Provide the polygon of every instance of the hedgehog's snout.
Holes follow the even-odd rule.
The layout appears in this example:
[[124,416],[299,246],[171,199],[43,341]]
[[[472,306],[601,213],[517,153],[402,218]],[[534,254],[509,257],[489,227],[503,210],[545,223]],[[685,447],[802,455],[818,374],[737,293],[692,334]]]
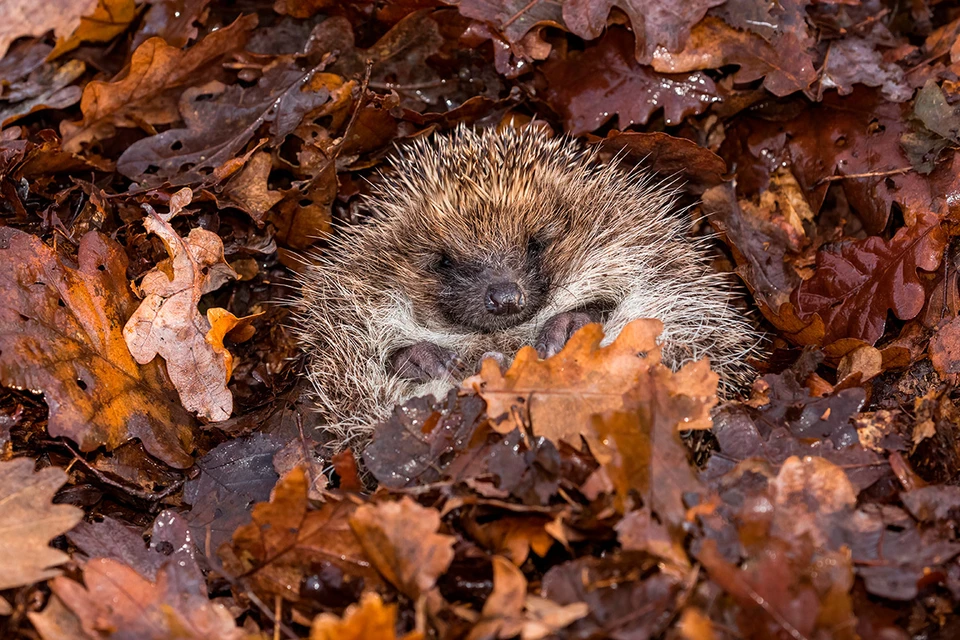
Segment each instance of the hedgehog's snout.
[[484,298],[485,308],[491,315],[502,316],[514,315],[522,312],[526,304],[525,296],[520,286],[515,282],[499,282],[488,285]]

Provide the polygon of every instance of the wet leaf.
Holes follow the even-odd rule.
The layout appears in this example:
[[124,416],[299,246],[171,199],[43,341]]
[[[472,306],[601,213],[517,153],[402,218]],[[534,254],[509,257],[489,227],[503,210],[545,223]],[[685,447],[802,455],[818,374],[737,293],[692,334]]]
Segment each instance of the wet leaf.
[[193,507],[187,517],[195,540],[208,558],[216,558],[216,552],[222,544],[229,541],[236,530],[250,521],[250,510],[254,503],[266,501],[278,478],[272,463],[273,457],[280,446],[276,440],[262,434],[254,434],[249,437],[228,441],[216,447],[196,463],[201,476],[186,483],[184,490],[184,500]]
[[93,231],[83,237],[80,244],[77,267],[69,266],[36,237],[8,227],[0,229],[0,285],[11,303],[0,310],[0,379],[4,384],[41,391],[51,408],[48,430],[52,437],[68,436],[78,442],[85,452],[104,445],[110,450],[132,438],[140,438],[148,452],[177,467],[192,465],[192,420],[170,396],[173,389],[158,362],[139,367],[129,353],[121,331],[135,304],[126,279],[127,261],[118,244]]
[[83,512],[73,506],[53,504],[51,502],[57,490],[67,479],[63,470],[48,467],[35,473],[33,461],[21,458],[0,463],[0,589],[8,589],[45,580],[59,574],[56,567],[70,559],[66,554],[49,546],[50,540],[68,531],[82,519]]
[[59,38],[56,46],[48,58],[54,59],[78,47],[83,42],[105,42],[109,41],[126,30],[137,14],[136,6],[133,0],[99,0],[92,12],[81,17],[79,25],[69,38]]
[[801,320],[807,320],[816,314],[827,328],[824,344],[852,338],[875,344],[882,334],[889,311],[902,320],[912,319],[921,311],[926,295],[919,271],[934,271],[940,263],[946,244],[946,237],[935,214],[927,213],[919,216],[915,225],[900,229],[889,242],[875,236],[861,241],[847,241],[838,246],[821,249],[817,255],[817,270],[812,278],[802,283],[791,298]]
[[217,81],[186,90],[180,98],[179,111],[187,127],[171,129],[134,143],[118,158],[117,167],[120,172],[144,186],[161,184],[166,181],[176,186],[200,183],[234,158],[262,125],[268,122],[273,144],[278,144],[295,129],[306,115],[319,109],[330,100],[332,93],[343,88],[342,79],[330,74],[319,74],[316,68],[305,72],[293,63],[281,61],[268,69],[255,87],[245,90],[237,85],[227,86]]
[[616,115],[618,128],[624,129],[633,124],[645,124],[658,109],[663,108],[665,121],[669,125],[678,123],[688,116],[701,113],[718,99],[714,82],[707,76],[698,72],[686,74],[660,74],[634,61],[630,33],[613,27],[597,44],[588,47],[581,52],[570,52],[566,58],[552,58],[541,67],[547,86],[544,96],[545,101],[562,116],[566,130],[576,136],[598,129]]

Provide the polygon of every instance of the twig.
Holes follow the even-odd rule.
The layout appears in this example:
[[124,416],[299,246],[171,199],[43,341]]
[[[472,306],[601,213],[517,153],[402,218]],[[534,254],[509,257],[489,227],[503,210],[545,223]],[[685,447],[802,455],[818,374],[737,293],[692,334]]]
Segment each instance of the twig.
[[855,174],[835,175],[822,178],[817,183],[818,185],[826,182],[830,182],[848,179],[856,179],[872,177],[880,177],[905,173],[912,170],[913,166],[890,170]]
[[106,485],[124,492],[130,496],[152,503],[158,503],[177,491],[184,485],[184,479],[178,480],[159,493],[150,492],[115,481],[93,466],[87,461],[66,441],[53,441],[69,450],[74,457],[75,461],[81,465],[99,481]]

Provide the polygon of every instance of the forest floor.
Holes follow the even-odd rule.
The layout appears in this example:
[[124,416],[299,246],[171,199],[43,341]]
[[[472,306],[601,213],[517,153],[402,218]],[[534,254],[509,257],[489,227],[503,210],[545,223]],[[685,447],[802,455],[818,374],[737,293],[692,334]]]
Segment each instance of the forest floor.
[[[0,637],[56,639],[424,638],[947,639],[960,637],[960,411],[956,386],[960,357],[960,7],[935,0],[565,0],[349,0],[235,0],[7,0],[0,32],[0,598]],[[414,399],[379,427],[369,448],[329,456],[303,381],[303,359],[289,326],[290,281],[306,251],[324,252],[324,237],[361,218],[360,200],[395,145],[457,126],[522,126],[531,120],[666,178],[680,178],[700,234],[716,234],[717,268],[739,274],[745,302],[771,339],[744,398],[721,402],[707,361],[673,372],[659,364],[655,325],[639,320],[605,349],[597,326],[582,331],[552,360],[521,357],[505,375],[490,367],[445,399]]]

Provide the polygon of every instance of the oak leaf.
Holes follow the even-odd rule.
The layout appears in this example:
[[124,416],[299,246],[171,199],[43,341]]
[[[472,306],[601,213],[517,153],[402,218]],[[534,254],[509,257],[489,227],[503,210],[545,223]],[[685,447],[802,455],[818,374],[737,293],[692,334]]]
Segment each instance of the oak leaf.
[[0,229],[0,289],[8,303],[0,307],[0,380],[2,384],[43,392],[51,412],[47,428],[52,437],[69,436],[86,452],[104,445],[111,450],[133,437],[139,438],[149,453],[176,467],[192,465],[192,419],[171,396],[173,389],[160,363],[138,366],[123,340],[122,327],[136,305],[126,278],[127,259],[120,245],[93,231],[81,238],[77,267],[67,266],[54,251],[35,237],[6,226]]
[[649,402],[659,391],[673,404],[671,416],[676,418],[675,428],[701,429],[710,427],[709,411],[716,402],[717,375],[710,371],[706,361],[689,363],[673,374],[661,361],[657,337],[662,329],[662,322],[652,319],[640,319],[627,324],[613,342],[602,347],[603,330],[600,324],[589,324],[576,333],[558,355],[541,361],[532,347],[521,348],[508,372],[502,373],[493,359],[483,361],[480,373],[465,380],[463,386],[477,392],[487,403],[487,414],[497,422],[496,430],[505,434],[528,420],[535,434],[556,441],[578,442],[581,435],[595,446],[598,441],[592,430],[592,416],[613,411],[627,411]]
[[690,33],[690,29],[702,19],[711,7],[723,4],[726,0],[692,0],[680,3],[664,2],[657,0],[569,0],[563,4],[564,23],[573,34],[589,40],[599,37],[607,26],[607,18],[614,6],[624,12],[631,23],[636,40],[635,57],[638,62],[650,63],[662,49],[669,51],[677,51],[681,49]]
[[233,400],[227,383],[232,373],[233,358],[223,345],[224,336],[244,321],[221,309],[211,307],[204,318],[196,308],[202,296],[216,289],[237,275],[224,260],[222,240],[215,233],[199,228],[193,228],[187,238],[180,237],[170,224],[171,219],[182,212],[192,199],[191,189],[182,189],[171,198],[169,213],[158,214],[148,205],[144,205],[149,215],[144,220],[145,228],[162,239],[170,257],[145,275],[137,291],[145,298],[123,328],[124,337],[132,355],[141,364],[149,363],[159,354],[166,362],[167,370],[185,408],[213,421],[227,420],[232,412]]
[[231,544],[222,546],[219,553],[228,571],[246,577],[258,593],[281,597],[293,602],[300,601],[300,593],[289,585],[300,585],[312,562],[329,561],[342,572],[348,584],[361,579],[367,588],[374,588],[382,583],[373,569],[348,520],[357,506],[349,501],[328,501],[318,510],[309,509],[307,477],[302,468],[296,468],[280,480],[272,492],[270,502],[256,504],[252,511],[252,522],[237,529]]
[[817,267],[813,277],[803,282],[792,295],[792,301],[800,318],[807,321],[816,314],[827,328],[823,343],[827,345],[842,339],[858,339],[873,345],[882,336],[888,312],[892,311],[900,320],[911,320],[921,311],[926,297],[926,292],[918,271],[934,271],[939,265],[948,239],[936,214],[927,212],[919,215],[915,224],[902,228],[888,241],[880,237],[870,237],[864,240],[848,241],[821,249],[817,255]]
[[57,490],[67,479],[66,473],[57,468],[48,467],[34,473],[34,461],[22,458],[0,463],[0,591],[45,580],[59,574],[55,567],[69,560],[68,555],[49,546],[50,540],[73,528],[83,517],[83,512],[75,507],[51,502]]
[[438,577],[446,571],[454,557],[453,547],[456,537],[437,533],[441,524],[440,513],[435,509],[422,507],[407,496],[398,501],[359,506],[350,518],[350,524],[371,563],[387,580],[408,597],[415,600],[433,588]]
[[684,48],[677,51],[659,51],[649,64],[660,73],[680,73],[719,68],[726,65],[738,65],[739,69],[734,75],[735,81],[743,83],[752,82],[763,78],[764,87],[775,95],[783,96],[808,88],[817,78],[814,56],[817,52],[804,46],[805,26],[802,36],[788,30],[780,33],[774,44],[753,32],[734,28],[716,17],[708,16],[693,28]]
[[191,589],[185,591],[173,575],[176,569],[169,563],[160,569],[155,581],[148,580],[126,565],[111,559],[99,558],[88,561],[83,570],[84,585],[67,578],[58,577],[51,584],[51,588],[62,603],[78,617],[86,636],[92,639],[103,637],[104,630],[110,630],[110,637],[151,640],[166,640],[173,637],[189,640],[239,640],[245,636],[243,630],[238,628],[229,610],[223,604],[213,602],[207,597],[205,584],[201,584],[203,591]]
[[83,42],[108,42],[127,29],[131,22],[136,18],[137,10],[134,0],[99,0],[91,13],[82,17],[78,26],[70,37],[59,39],[48,59],[53,59],[78,47]]
[[5,55],[11,43],[18,38],[28,36],[41,37],[51,30],[59,37],[63,38],[72,34],[79,24],[82,16],[89,14],[96,7],[97,0],[69,0],[61,2],[48,2],[38,3],[31,0],[8,0],[4,5],[4,18],[0,25],[0,57]]
[[[341,618],[329,613],[320,614],[313,620],[309,640],[396,640],[397,604],[384,604],[379,594],[365,591],[359,603],[348,607]],[[421,640],[423,636],[420,632],[413,631],[403,636],[400,640]]]
[[65,151],[76,153],[84,145],[113,135],[117,127],[171,124],[179,119],[178,105],[179,89],[209,79],[208,73],[216,71],[218,61],[224,56],[243,47],[250,32],[257,23],[256,15],[239,17],[233,24],[212,32],[185,51],[169,45],[160,38],[153,38],[140,45],[132,54],[128,68],[117,78],[110,82],[92,81],[85,86],[81,100],[82,121],[62,121],[60,127]]
[[136,142],[126,149],[117,161],[117,170],[144,186],[161,184],[168,181],[175,186],[202,182],[219,168],[232,160],[263,124],[268,123],[272,143],[278,145],[297,128],[307,115],[321,109],[315,116],[329,115],[321,110],[328,102],[330,107],[340,102],[332,96],[350,88],[338,75],[319,73],[319,67],[304,72],[294,61],[282,58],[263,70],[263,75],[255,86],[248,89],[215,81],[186,90],[180,98],[179,111],[187,127],[171,129]]
[[583,51],[570,53],[564,58],[552,58],[540,67],[547,82],[543,97],[550,106],[562,116],[565,130],[575,136],[595,130],[617,115],[619,128],[624,129],[633,124],[645,124],[654,112],[662,107],[667,125],[678,124],[688,116],[701,113],[719,99],[714,81],[701,72],[667,75],[658,73],[637,63],[633,58],[631,35],[622,29],[612,28],[597,43],[587,46]]

